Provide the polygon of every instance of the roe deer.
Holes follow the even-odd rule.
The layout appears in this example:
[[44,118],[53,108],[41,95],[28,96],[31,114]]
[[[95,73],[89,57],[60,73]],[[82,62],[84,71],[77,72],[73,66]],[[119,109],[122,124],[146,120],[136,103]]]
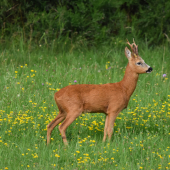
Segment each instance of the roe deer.
[[56,118],[49,123],[47,127],[47,146],[50,142],[50,138],[52,130],[61,122],[63,123],[59,126],[59,130],[61,134],[64,144],[68,145],[65,132],[69,125],[79,116],[84,112],[101,113],[105,113],[106,116],[103,141],[105,141],[108,134],[109,141],[110,140],[113,132],[113,128],[115,120],[119,113],[121,111],[127,107],[130,98],[136,87],[139,75],[143,73],[150,73],[152,70],[152,68],[146,64],[142,58],[138,54],[138,48],[133,39],[133,42],[131,45],[127,39],[127,44],[131,47],[131,52],[126,46],[125,51],[125,55],[129,61],[126,68],[125,74],[123,78],[120,82],[115,83],[111,83],[99,85],[91,84],[84,84],[70,85],[63,88],[54,94],[54,98],[59,109],[59,113]]

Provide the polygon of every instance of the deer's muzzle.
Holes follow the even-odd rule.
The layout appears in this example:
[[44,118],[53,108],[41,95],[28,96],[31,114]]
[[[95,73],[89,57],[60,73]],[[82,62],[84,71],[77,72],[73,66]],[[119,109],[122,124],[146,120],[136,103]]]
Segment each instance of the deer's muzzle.
[[149,67],[147,71],[145,72],[148,73],[152,72],[153,68],[152,70],[152,67]]

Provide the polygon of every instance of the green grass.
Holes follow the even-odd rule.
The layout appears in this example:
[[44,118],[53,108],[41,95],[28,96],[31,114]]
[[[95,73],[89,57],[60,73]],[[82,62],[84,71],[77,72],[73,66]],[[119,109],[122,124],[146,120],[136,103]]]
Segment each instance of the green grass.
[[[170,59],[168,58],[169,52],[167,48],[161,47],[150,50],[147,48],[139,46],[139,53],[148,65],[153,66],[153,73],[140,75],[138,84],[136,89],[130,100],[128,108],[122,111],[116,119],[114,131],[111,142],[102,143],[105,115],[100,113],[96,114],[84,114],[75,120],[67,130],[67,136],[70,147],[65,147],[63,143],[57,127],[52,131],[51,143],[47,148],[46,143],[46,126],[57,114],[58,110],[53,97],[55,92],[63,87],[74,83],[74,79],[80,84],[84,83],[91,84],[107,83],[120,81],[123,78],[126,66],[128,62],[124,54],[124,50],[116,50],[109,47],[103,47],[96,49],[83,49],[64,52],[64,50],[59,53],[45,49],[42,46],[30,52],[20,48],[14,48],[10,50],[0,50],[0,57],[1,64],[0,71],[0,92],[1,92],[0,105],[0,169],[48,169],[83,169],[92,170],[104,169],[108,170],[116,169],[120,170],[127,169],[144,169],[148,170],[153,169],[170,169],[170,73],[169,71]],[[161,76],[166,73],[166,78]],[[112,67],[107,70],[106,67]]]

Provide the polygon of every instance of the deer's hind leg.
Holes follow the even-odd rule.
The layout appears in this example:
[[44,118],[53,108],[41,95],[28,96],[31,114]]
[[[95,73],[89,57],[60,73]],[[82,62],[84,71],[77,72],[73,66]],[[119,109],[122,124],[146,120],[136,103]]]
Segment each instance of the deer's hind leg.
[[62,121],[65,119],[66,115],[67,114],[65,114],[61,111],[59,111],[59,113],[54,120],[51,121],[47,126],[47,145],[50,143],[51,133],[54,128]]
[[78,109],[70,110],[67,114],[67,115],[65,119],[59,127],[59,130],[61,134],[63,141],[65,145],[69,145],[68,144],[66,137],[66,130],[71,123],[79,116],[80,116],[82,112],[82,108],[80,107],[76,108]]

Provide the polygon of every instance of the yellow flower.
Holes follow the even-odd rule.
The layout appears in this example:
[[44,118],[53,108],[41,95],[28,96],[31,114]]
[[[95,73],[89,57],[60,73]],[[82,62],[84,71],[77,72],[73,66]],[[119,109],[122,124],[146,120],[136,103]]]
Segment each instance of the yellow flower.
[[57,154],[55,154],[55,157],[61,157]]
[[36,75],[34,74],[32,75],[30,76],[33,77]]
[[34,158],[38,158],[38,155],[35,153],[33,157]]

